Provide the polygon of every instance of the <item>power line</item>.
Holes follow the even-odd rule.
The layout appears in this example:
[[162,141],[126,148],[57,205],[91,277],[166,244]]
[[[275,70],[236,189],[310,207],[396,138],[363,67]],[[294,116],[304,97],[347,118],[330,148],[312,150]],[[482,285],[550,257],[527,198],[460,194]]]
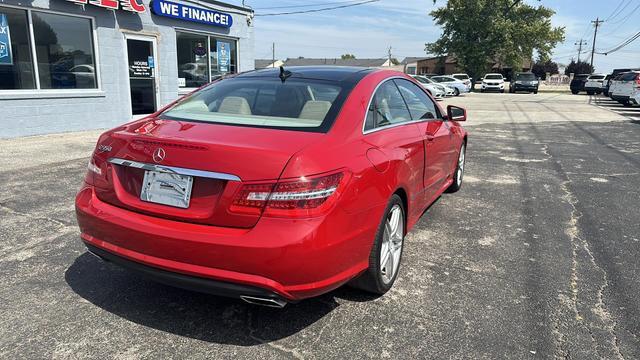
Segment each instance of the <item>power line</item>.
[[327,7],[319,9],[305,10],[286,12],[277,13],[273,13],[255,14],[255,16],[275,16],[288,15],[299,14],[312,13],[339,9],[362,5],[377,2],[381,0],[366,0],[368,1],[363,1],[356,3],[350,4],[331,7]]
[[624,9],[630,4],[632,0],[628,0],[624,6],[624,7],[621,8],[621,7],[625,1],[626,0],[621,0],[617,7],[613,10],[613,12],[604,20],[608,22],[609,21],[621,14]]
[[616,21],[609,23],[613,25],[626,22],[640,7],[640,4],[637,6],[632,10],[624,17],[621,19],[617,21]]
[[603,52],[598,52],[598,54],[608,55],[609,54],[617,51],[627,46],[639,38],[640,38],[640,31],[639,31],[623,42],[615,47],[607,51]]
[[608,36],[614,34],[620,29],[624,26],[624,25],[639,8],[640,10],[640,4],[635,8],[624,18],[617,22],[612,23],[612,25],[615,24],[620,24],[619,26],[614,29],[614,30],[604,36]]
[[293,5],[264,7],[254,8],[256,10],[265,10],[282,9],[297,8],[314,7],[321,6],[336,5],[340,5],[357,2],[360,0],[349,0],[347,1],[326,2],[300,5]]

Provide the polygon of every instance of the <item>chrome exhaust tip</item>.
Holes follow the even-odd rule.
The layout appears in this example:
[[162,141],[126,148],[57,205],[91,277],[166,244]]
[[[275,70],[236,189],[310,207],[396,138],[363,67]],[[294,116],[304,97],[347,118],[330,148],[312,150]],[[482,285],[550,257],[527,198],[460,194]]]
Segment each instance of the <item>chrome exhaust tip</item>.
[[287,303],[285,300],[281,299],[268,298],[249,296],[243,296],[245,295],[239,297],[247,303],[254,305],[258,305],[263,306],[277,308],[284,308]]
[[90,250],[87,250],[87,252],[100,260],[104,262],[110,262],[101,256],[97,254]]

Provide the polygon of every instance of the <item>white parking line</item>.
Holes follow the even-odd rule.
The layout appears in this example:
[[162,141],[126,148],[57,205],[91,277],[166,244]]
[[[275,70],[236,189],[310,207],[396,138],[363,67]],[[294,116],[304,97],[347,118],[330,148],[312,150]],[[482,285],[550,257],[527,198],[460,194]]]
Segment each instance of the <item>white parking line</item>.
[[609,98],[609,97],[593,95],[590,98],[589,102],[601,108],[614,112],[631,120],[640,120],[640,107],[636,106],[630,106],[626,107],[616,101]]

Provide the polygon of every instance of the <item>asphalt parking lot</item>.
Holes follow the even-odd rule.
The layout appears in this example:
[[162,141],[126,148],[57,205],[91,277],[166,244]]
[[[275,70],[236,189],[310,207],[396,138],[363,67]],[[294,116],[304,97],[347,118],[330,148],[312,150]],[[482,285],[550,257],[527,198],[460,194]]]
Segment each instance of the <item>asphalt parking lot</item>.
[[81,183],[98,131],[0,141],[0,327],[0,358],[363,358],[548,359],[640,359],[640,266],[640,189],[640,121],[637,108],[623,110],[603,98],[552,93],[532,94],[472,94],[442,101],[467,106],[470,118],[466,125],[470,133],[465,184],[460,192],[442,196],[408,235],[399,281],[386,296],[375,298],[346,288],[278,310],[253,306],[236,301],[167,287],[137,277],[88,255],[79,239],[72,200]]

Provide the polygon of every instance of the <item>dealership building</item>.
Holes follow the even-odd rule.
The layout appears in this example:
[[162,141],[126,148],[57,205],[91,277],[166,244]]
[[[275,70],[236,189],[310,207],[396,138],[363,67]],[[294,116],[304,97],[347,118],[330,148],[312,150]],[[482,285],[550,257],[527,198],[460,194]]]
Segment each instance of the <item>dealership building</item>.
[[251,9],[211,0],[0,0],[0,138],[113,127],[137,117],[152,113],[166,104],[222,75],[254,69],[253,13]]

